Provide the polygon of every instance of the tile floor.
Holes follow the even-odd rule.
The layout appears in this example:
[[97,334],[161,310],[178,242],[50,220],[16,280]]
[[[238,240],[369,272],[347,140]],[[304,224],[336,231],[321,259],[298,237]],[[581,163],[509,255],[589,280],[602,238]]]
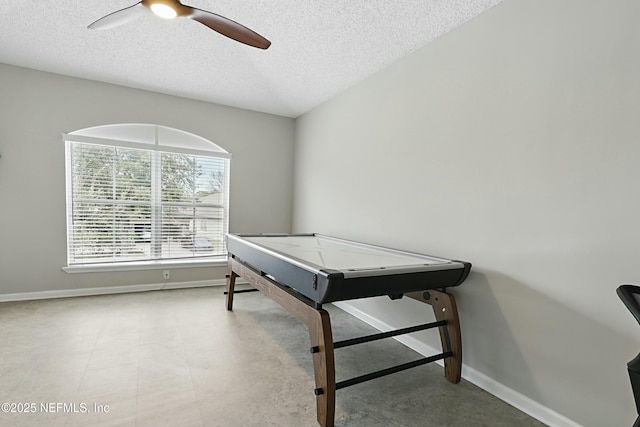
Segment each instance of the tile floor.
[[[21,302],[0,303],[0,403],[10,403],[13,413],[0,412],[0,427],[32,426],[158,426],[317,426],[313,390],[313,373],[305,326],[260,293],[238,294],[235,299],[234,312],[226,312],[222,287],[215,287]],[[507,426],[540,427],[540,423],[465,381],[455,385],[444,380],[441,366],[431,364],[337,391],[336,426]],[[338,350],[336,357],[337,380],[343,379],[415,359],[421,356],[391,339]],[[331,315],[335,340],[373,333],[372,328],[331,305],[325,305]]]

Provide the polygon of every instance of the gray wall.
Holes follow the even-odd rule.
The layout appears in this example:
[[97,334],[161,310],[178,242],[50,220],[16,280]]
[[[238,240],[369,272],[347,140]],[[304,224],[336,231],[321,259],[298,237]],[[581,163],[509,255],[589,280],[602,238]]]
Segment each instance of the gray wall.
[[[0,294],[161,283],[162,276],[159,270],[134,272],[69,274],[60,269],[66,265],[65,172],[64,144],[61,139],[61,133],[98,125],[114,123],[151,123],[172,127],[196,134],[215,142],[232,154],[231,170],[230,225],[231,232],[274,231],[289,232],[291,225],[294,120],[286,118],[68,77],[0,64],[0,216]],[[172,269],[171,282],[197,281],[224,278],[225,268],[196,268],[192,269]]]
[[[467,282],[455,290],[462,321],[465,365],[509,388],[585,426],[631,426],[635,413],[625,365],[640,349],[637,325],[614,294],[617,285],[640,280],[640,229],[638,225],[640,169],[640,3],[635,0],[507,0],[477,18],[297,119],[294,200],[294,231],[318,232],[472,262],[475,268]],[[352,306],[394,327],[425,321],[429,309],[412,302],[381,299],[354,302]],[[437,337],[425,334],[419,339],[437,348]]]

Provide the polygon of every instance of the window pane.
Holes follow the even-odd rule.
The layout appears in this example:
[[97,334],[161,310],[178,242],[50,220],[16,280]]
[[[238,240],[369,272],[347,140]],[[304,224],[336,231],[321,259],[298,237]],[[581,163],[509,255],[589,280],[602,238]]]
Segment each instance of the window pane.
[[196,179],[196,203],[209,203],[218,205],[222,205],[224,201],[222,196],[225,186],[224,177],[225,179],[225,160],[215,158],[195,157],[197,174]]
[[150,235],[148,231],[151,219],[149,206],[113,204],[102,204],[76,203],[73,207],[73,238],[71,245],[73,259],[77,262],[106,262],[147,259],[150,253]]
[[226,251],[224,240],[224,209],[216,207],[197,207],[195,210],[194,225],[194,233],[193,248],[199,252],[207,252],[210,254],[223,255]]
[[73,207],[73,239],[71,243],[71,251],[75,260],[80,261],[99,259],[104,257],[107,254],[113,252],[113,205],[99,205],[83,203],[75,203]]
[[73,186],[75,199],[85,199],[108,200],[114,199],[125,200],[150,200],[151,181],[150,170],[150,152],[142,150],[127,149],[85,144],[75,144],[73,151]]
[[114,148],[87,144],[74,144],[72,156],[73,166],[73,199],[100,199],[105,200],[113,198]]
[[192,202],[195,194],[196,161],[193,156],[184,154],[162,153],[162,202]]
[[115,150],[114,168],[115,190],[115,198],[119,200],[129,200],[146,201],[150,200],[151,194],[151,153],[147,151],[132,149],[125,149],[119,148]]
[[224,240],[224,208],[219,208],[184,206],[164,206],[162,210],[163,214],[162,257],[166,258],[189,257],[207,255],[224,255],[226,251]]

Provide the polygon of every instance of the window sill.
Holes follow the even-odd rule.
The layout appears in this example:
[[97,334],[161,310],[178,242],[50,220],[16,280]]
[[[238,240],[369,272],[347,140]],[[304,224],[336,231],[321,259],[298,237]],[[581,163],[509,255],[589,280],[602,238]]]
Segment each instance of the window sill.
[[227,266],[227,256],[222,257],[215,257],[195,260],[191,259],[185,260],[169,260],[155,261],[133,262],[112,263],[92,264],[77,265],[62,267],[62,270],[68,273],[83,273],[106,272],[133,271],[168,269],[190,268],[222,267]]

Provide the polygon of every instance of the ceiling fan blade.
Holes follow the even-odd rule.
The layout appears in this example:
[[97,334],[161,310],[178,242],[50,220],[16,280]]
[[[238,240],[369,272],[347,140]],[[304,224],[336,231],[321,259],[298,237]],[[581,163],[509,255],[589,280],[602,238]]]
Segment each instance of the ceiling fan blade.
[[194,20],[227,37],[250,46],[256,47],[262,49],[266,49],[272,44],[269,40],[246,27],[234,21],[219,15],[203,10],[187,6],[191,10],[191,14],[185,15]]
[[103,30],[113,28],[125,24],[134,20],[143,14],[147,12],[147,8],[140,2],[132,6],[116,11],[97,20],[88,26],[89,29]]

